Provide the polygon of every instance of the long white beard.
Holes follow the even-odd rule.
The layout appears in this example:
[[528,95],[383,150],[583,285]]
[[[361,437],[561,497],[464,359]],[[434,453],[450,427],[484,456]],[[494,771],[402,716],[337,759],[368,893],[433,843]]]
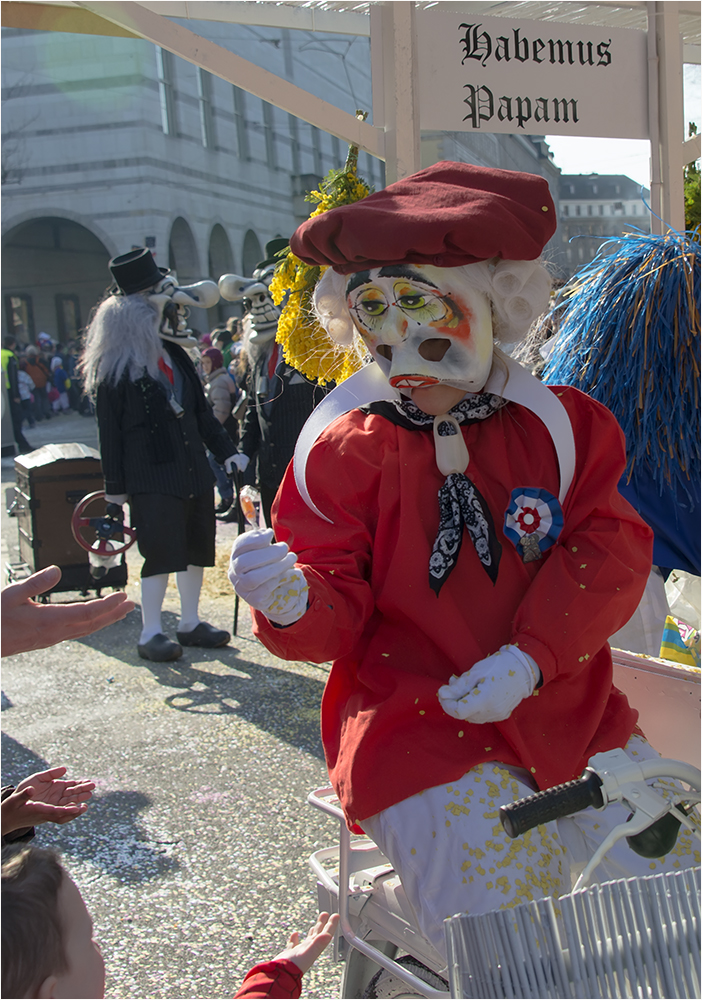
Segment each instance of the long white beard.
[[137,294],[125,296],[110,296],[101,303],[87,329],[81,367],[86,391],[93,396],[102,382],[116,384],[126,372],[131,381],[136,381],[146,372],[153,378],[158,378],[158,361],[162,345],[158,332],[159,313],[143,294]]

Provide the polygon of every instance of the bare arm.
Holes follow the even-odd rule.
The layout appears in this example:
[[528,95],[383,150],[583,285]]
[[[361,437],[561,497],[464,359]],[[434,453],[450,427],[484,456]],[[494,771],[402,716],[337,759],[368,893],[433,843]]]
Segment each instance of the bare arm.
[[2,620],[1,647],[2,656],[49,647],[64,640],[78,638],[99,630],[125,617],[135,606],[124,592],[114,593],[104,598],[78,603],[60,605],[40,604],[32,599],[57,585],[61,577],[61,570],[55,565],[34,574],[25,581],[7,586],[1,593]]

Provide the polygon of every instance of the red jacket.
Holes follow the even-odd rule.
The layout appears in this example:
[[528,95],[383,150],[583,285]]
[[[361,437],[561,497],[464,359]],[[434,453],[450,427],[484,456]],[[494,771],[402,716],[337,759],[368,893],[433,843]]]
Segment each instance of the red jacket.
[[[428,585],[428,563],[439,520],[437,493],[444,480],[436,465],[431,424],[426,430],[404,430],[381,416],[352,411],[328,426],[313,448],[306,468],[311,498],[334,524],[321,520],[301,500],[290,467],[274,508],[275,534],[296,552],[310,587],[310,607],[301,620],[287,628],[274,628],[261,613],[255,613],[255,632],[273,654],[289,659],[334,661],[322,701],[322,735],[330,776],[351,824],[425,789],[455,779],[480,762],[496,761],[528,768],[541,789],[578,776],[591,754],[626,744],[638,716],[612,682],[612,661],[607,639],[628,620],[639,602],[650,569],[652,533],[616,489],[625,462],[623,436],[610,411],[573,388],[549,387],[559,395],[571,418],[576,446],[576,474],[563,506],[564,525],[557,542],[536,561],[527,563],[503,531],[505,511],[516,488],[537,487],[559,496],[558,464],[550,435],[536,415],[512,402],[484,421],[462,426],[470,460],[467,472],[490,507],[503,553],[495,585],[485,572],[466,533],[456,566],[437,597]],[[519,644],[539,665],[544,683],[503,722],[479,725],[454,720],[443,711],[437,697],[438,687],[508,642]]]
[[301,991],[302,972],[294,962],[287,960],[272,960],[255,966],[248,972],[240,989],[235,996],[235,1000],[242,998],[249,1000],[260,1000],[260,998],[299,998]]

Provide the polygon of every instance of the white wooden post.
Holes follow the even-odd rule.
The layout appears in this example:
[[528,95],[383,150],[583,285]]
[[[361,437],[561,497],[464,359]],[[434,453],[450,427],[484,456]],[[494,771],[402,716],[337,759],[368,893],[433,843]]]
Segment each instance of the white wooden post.
[[[680,231],[685,229],[683,164],[684,158],[683,145],[685,137],[684,125],[682,40],[680,35],[678,4],[675,0],[668,0],[648,5],[654,8],[655,34],[658,69],[657,99],[658,103],[658,132],[651,132],[653,174],[652,187],[660,181],[660,196],[659,207],[654,203],[652,207],[660,214],[664,224]],[[660,177],[656,179],[655,172],[656,155],[659,159]],[[656,226],[655,231],[660,231],[660,224],[654,219]],[[653,145],[657,138],[657,150]],[[649,15],[649,31],[651,26],[651,19]]]
[[661,157],[659,130],[659,61],[657,51],[656,12],[657,3],[652,0],[647,5],[648,84],[648,109],[650,152],[650,203],[653,214],[650,221],[652,234],[662,234],[662,224],[658,216],[662,215]]
[[371,43],[374,99],[374,126],[385,128],[386,182],[390,183],[416,172],[421,167],[419,109],[417,89],[417,75],[414,3],[407,0],[384,3],[371,6]]

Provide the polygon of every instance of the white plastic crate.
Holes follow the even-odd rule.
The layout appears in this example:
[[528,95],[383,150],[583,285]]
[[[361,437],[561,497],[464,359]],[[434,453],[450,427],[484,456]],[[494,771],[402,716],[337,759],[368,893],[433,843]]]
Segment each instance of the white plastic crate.
[[445,921],[452,998],[625,998],[700,998],[700,868],[602,883],[556,899],[549,898],[478,916],[458,915]]

